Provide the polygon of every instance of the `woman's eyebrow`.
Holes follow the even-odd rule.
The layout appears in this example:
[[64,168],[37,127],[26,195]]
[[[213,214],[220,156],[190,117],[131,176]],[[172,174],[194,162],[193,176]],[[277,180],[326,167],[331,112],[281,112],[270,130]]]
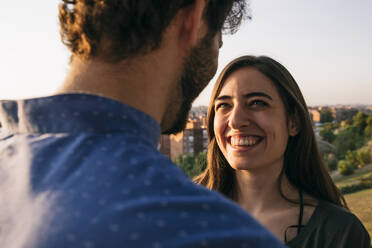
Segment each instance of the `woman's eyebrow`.
[[257,97],[257,96],[262,97],[269,98],[267,99],[273,100],[272,97],[265,93],[261,92],[250,92],[252,93],[248,93],[243,95],[245,99],[246,98]]
[[[273,100],[272,97],[267,94],[263,92],[253,92],[245,94],[242,96],[245,98],[259,97],[263,97],[267,98],[271,100]],[[224,95],[217,97],[215,100],[215,101],[224,100],[232,99],[232,97],[228,95]]]
[[216,101],[221,100],[231,99],[232,97],[227,95],[223,95],[218,97],[214,100]]

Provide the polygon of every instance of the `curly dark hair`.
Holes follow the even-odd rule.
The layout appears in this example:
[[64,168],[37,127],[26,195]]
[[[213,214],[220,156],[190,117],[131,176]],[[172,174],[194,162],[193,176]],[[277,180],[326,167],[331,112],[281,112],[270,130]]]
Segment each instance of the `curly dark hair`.
[[[168,26],[179,10],[193,3],[196,0],[63,0],[59,7],[59,18],[61,30],[61,38],[63,43],[69,48],[73,55],[85,60],[98,56],[105,61],[114,63],[140,54],[144,54],[159,47],[164,31]],[[238,28],[242,20],[250,17],[247,13],[247,5],[245,0],[209,0],[204,16],[209,26],[209,34],[215,34],[220,31],[234,33]]]

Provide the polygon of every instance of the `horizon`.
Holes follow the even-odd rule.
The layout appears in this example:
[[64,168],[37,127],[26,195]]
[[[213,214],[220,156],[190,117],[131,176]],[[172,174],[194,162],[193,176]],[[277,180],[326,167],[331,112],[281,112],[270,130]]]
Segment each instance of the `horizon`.
[[[332,105],[307,105],[307,108],[311,108],[328,107],[330,108],[335,107],[349,107],[358,109],[359,108],[364,108],[371,109],[372,111],[372,104],[336,104]],[[208,105],[194,105],[193,104],[192,109],[197,108],[203,107],[208,108]]]
[[[195,101],[193,106],[208,105],[212,89],[217,76],[227,63],[238,56],[250,54],[270,56],[284,65],[291,73],[300,87],[308,106],[372,104],[372,72],[371,68],[372,48],[372,16],[369,12],[372,8],[372,1],[364,0],[353,2],[343,0],[313,1],[299,0],[294,2],[289,0],[251,0],[252,21],[246,21],[236,35],[223,35],[224,46],[220,49],[219,66],[216,75],[205,89]],[[58,89],[67,74],[70,54],[60,41],[58,19],[58,1],[42,0],[35,2],[22,0],[22,9],[19,2],[11,1],[4,2],[0,11],[0,27],[4,35],[0,41],[0,81],[0,99],[16,99],[50,95]]]
[[[354,103],[356,104],[341,103],[337,103],[335,104],[330,104],[314,105],[308,105],[306,106],[310,108],[319,107],[332,107],[341,106],[346,107],[344,106],[359,107],[372,107],[372,103],[370,104],[362,104]],[[194,105],[191,107],[208,107],[208,105]]]

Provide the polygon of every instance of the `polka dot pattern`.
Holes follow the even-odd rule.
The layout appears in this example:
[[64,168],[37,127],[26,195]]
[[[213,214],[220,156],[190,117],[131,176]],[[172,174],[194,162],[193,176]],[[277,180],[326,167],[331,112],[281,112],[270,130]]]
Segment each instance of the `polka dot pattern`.
[[[146,114],[118,102],[103,97],[85,94],[68,94],[18,101],[0,101],[0,121],[3,125],[4,140],[0,140],[0,173],[3,173],[1,162],[10,160],[17,150],[19,137],[30,148],[29,161],[29,181],[24,190],[23,194],[29,194],[31,199],[45,194],[53,200],[43,223],[32,228],[35,233],[27,242],[36,240],[30,248],[54,248],[77,247],[91,248],[102,247],[150,247],[154,248],[189,247],[281,247],[280,243],[270,234],[239,208],[215,192],[211,192],[192,183],[183,172],[157,151],[157,145],[160,134],[160,128],[156,121]],[[0,182],[0,195],[4,183]],[[26,204],[21,209],[32,208]]]

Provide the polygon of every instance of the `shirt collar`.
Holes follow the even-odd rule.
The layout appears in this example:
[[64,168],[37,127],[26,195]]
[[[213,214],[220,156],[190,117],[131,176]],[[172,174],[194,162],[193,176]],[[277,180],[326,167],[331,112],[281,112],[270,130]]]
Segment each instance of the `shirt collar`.
[[85,94],[62,94],[46,97],[12,101],[5,100],[0,102],[0,121],[5,132],[18,133],[80,133],[84,132],[101,133],[126,132],[130,132],[146,138],[156,145],[160,136],[160,126],[154,119],[145,113],[115,100],[95,95]]

